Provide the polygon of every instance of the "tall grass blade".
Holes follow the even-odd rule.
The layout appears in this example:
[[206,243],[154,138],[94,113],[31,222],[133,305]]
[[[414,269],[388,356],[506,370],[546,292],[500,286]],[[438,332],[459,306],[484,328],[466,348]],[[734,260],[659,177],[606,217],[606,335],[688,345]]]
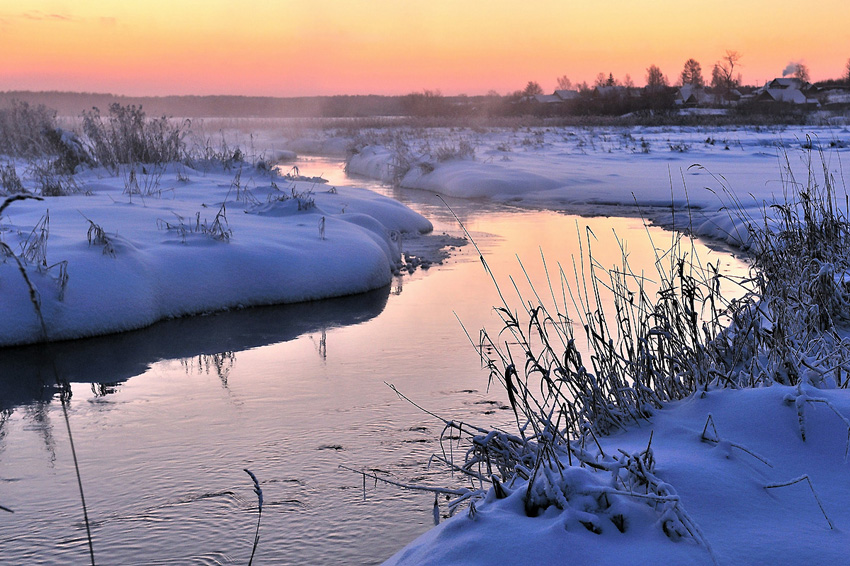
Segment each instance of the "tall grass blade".
[[95,557],[93,547],[93,542],[90,525],[78,461],[72,434],[71,429],[67,406],[72,394],[70,384],[65,380],[60,379],[54,366],[57,384],[59,388],[59,395],[67,431],[76,474],[85,524],[91,563],[92,566],[95,566]]
[[259,531],[263,506],[263,493],[258,480],[254,473],[246,468],[243,470],[251,477],[254,487],[254,491],[257,497],[258,503],[258,516],[254,540],[251,554],[248,565],[251,566],[259,541]]

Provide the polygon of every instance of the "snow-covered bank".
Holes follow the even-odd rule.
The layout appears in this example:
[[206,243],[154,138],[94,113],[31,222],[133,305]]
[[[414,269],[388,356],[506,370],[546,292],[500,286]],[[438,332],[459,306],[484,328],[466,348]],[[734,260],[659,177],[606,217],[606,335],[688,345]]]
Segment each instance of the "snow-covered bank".
[[[729,215],[730,192],[742,207],[761,217],[760,209],[782,199],[789,174],[802,183],[807,179],[809,160],[820,160],[816,150],[824,148],[825,169],[837,179],[842,179],[841,158],[850,151],[850,132],[844,127],[831,128],[791,127],[768,129],[743,127],[739,129],[679,128],[541,128],[515,131],[505,130],[484,132],[436,130],[418,134],[423,140],[397,135],[391,143],[377,136],[348,159],[348,172],[399,183],[401,186],[438,192],[455,197],[484,198],[518,205],[560,210],[578,214],[641,214],[662,225],[691,224],[697,235],[724,240],[736,245],[745,244],[746,228]],[[463,143],[475,148],[475,159],[455,159],[452,152]],[[690,211],[675,218],[670,214],[671,206],[680,212]]]
[[[634,454],[644,451],[651,442],[656,474],[668,482],[690,518],[699,527],[708,547],[687,539],[672,542],[662,531],[660,515],[639,498],[643,490],[636,486],[634,497],[614,491],[618,484],[609,473],[570,468],[563,471],[567,487],[562,510],[554,505],[535,518],[526,516],[523,506],[524,482],[506,486],[513,494],[498,500],[492,490],[485,501],[476,503],[474,517],[465,509],[433,529],[386,562],[386,566],[479,566],[497,564],[537,565],[546,564],[610,566],[659,564],[712,565],[712,552],[717,564],[743,566],[762,565],[843,564],[850,541],[850,492],[846,454],[848,426],[833,410],[850,416],[850,398],[845,390],[802,390],[812,396],[802,401],[807,439],[802,440],[795,402],[800,392],[794,387],[776,386],[761,389],[711,391],[671,405],[657,412],[651,421],[620,435],[599,439],[606,456],[596,455],[600,462],[623,457],[618,449]],[[811,481],[812,491],[806,480],[789,485],[782,485],[805,476]],[[610,494],[599,505],[604,490]]]
[[[635,213],[669,226],[690,226],[695,233],[753,249],[752,264],[758,275],[744,300],[729,301],[712,280],[686,276],[688,250],[662,250],[670,264],[657,274],[663,289],[650,298],[630,284],[645,278],[622,267],[608,278],[576,272],[578,291],[563,292],[563,308],[544,305],[538,294],[518,311],[511,303],[497,304],[504,326],[480,347],[493,381],[501,383],[516,422],[506,428],[477,428],[475,423],[446,422],[442,460],[470,481],[442,491],[456,515],[391,558],[390,565],[581,564],[794,564],[840,562],[850,539],[843,534],[848,524],[847,451],[850,444],[850,330],[850,290],[848,286],[850,229],[841,161],[847,146],[848,131],[788,129],[780,131],[631,130],[616,132],[529,131],[526,143],[512,143],[508,132],[478,136],[475,160],[456,158],[458,138],[432,139],[418,149],[399,143],[366,145],[351,157],[348,170],[450,195],[592,214],[620,213],[632,201]],[[613,289],[617,299],[612,313],[597,299],[585,299],[588,287]],[[588,360],[573,344],[584,338],[593,348]],[[730,309],[724,312],[712,310],[719,301]]]
[[298,302],[364,292],[390,284],[393,273],[402,267],[402,233],[407,240],[431,231],[431,222],[396,201],[362,189],[284,181],[278,175],[241,163],[226,171],[220,164],[197,170],[184,166],[136,168],[114,177],[97,168],[73,176],[80,194],[11,202],[0,219],[0,238],[24,262],[23,267],[37,294],[33,297],[14,257],[4,257],[0,270],[3,301],[0,307],[0,346],[84,337],[141,328],[161,319],[246,306]]
[[[561,305],[550,287],[552,307],[536,293],[518,312],[503,298],[498,310],[504,325],[491,339],[481,338],[481,350],[492,380],[502,384],[515,421],[479,429],[474,422],[447,422],[441,438],[443,452],[435,457],[466,478],[434,502],[457,514],[392,557],[386,565],[481,566],[497,563],[594,565],[691,564],[695,565],[826,564],[843,561],[849,544],[848,451],[850,447],[850,288],[846,284],[850,263],[850,220],[840,206],[845,197],[819,185],[814,173],[804,186],[789,187],[785,207],[780,225],[755,224],[752,288],[743,301],[726,298],[714,281],[688,275],[688,247],[663,251],[669,262],[647,278],[664,281],[658,293],[648,298],[634,275],[625,267],[583,286],[596,292],[605,284],[620,298],[611,312],[598,300],[581,298],[581,288]],[[573,344],[584,337],[593,349],[586,357]],[[728,306],[721,312],[707,308],[720,302]]]

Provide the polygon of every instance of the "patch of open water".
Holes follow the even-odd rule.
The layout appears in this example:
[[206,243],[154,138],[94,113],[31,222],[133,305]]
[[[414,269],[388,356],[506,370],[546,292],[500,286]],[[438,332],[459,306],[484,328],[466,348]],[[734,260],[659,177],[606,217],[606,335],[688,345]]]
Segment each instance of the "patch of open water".
[[[439,450],[440,423],[399,398],[385,385],[389,382],[425,408],[443,416],[489,426],[511,422],[503,391],[487,389],[487,375],[457,319],[475,336],[479,328],[499,329],[499,319],[491,308],[499,299],[472,246],[465,246],[441,266],[396,279],[391,287],[354,297],[297,305],[259,308],[163,322],[143,330],[115,336],[0,352],[0,504],[16,512],[0,514],[0,545],[4,564],[87,563],[87,543],[64,418],[53,382],[53,368],[73,385],[68,414],[81,470],[98,564],[243,564],[250,556],[258,505],[245,467],[258,476],[265,498],[256,562],[280,564],[379,564],[432,525],[432,496],[369,483],[339,466],[368,470],[402,481],[438,485],[453,481],[445,471],[427,467],[429,456]],[[666,248],[670,233],[647,228],[637,219],[579,218],[553,212],[518,210],[477,201],[449,201],[473,236],[505,289],[511,290],[508,276],[525,279],[516,259],[519,255],[537,286],[546,285],[540,259],[541,248],[551,268],[560,260],[567,269],[587,226],[595,234],[594,255],[605,267],[617,264],[622,253],[611,231],[626,243],[633,270],[653,272],[654,247]],[[332,184],[364,185],[395,197],[431,218],[437,232],[461,233],[438,198],[423,192],[393,190],[362,179],[346,179],[337,160],[317,159],[300,161],[301,174],[322,175]],[[725,272],[741,271],[742,263],[729,254],[698,246],[704,261],[718,262]]]

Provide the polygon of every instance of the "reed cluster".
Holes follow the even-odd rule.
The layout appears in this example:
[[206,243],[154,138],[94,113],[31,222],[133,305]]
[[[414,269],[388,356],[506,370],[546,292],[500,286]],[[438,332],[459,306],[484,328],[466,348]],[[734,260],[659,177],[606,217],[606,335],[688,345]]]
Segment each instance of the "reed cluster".
[[[482,254],[479,259],[499,291],[500,303],[495,308],[503,322],[495,335],[484,329],[474,343],[491,381],[504,389],[517,428],[510,432],[446,420],[441,438],[442,452],[433,457],[467,478],[467,487],[439,492],[451,495],[450,514],[466,504],[473,519],[477,500],[521,496],[527,516],[535,517],[551,506],[570,511],[590,531],[601,532],[603,522],[625,531],[630,516],[621,500],[644,502],[656,510],[662,530],[670,539],[689,538],[712,552],[699,528],[689,517],[673,487],[657,478],[651,443],[641,453],[606,453],[598,439],[647,419],[666,403],[717,388],[747,388],[779,384],[794,387],[785,401],[795,407],[802,439],[806,440],[805,413],[807,405],[826,403],[850,431],[850,421],[826,401],[810,395],[813,388],[847,388],[850,383],[850,341],[843,330],[850,316],[850,199],[839,191],[827,168],[811,157],[808,178],[800,183],[786,171],[784,200],[753,212],[731,196],[727,208],[747,234],[751,265],[749,275],[735,281],[720,273],[718,266],[699,261],[692,238],[677,233],[667,251],[656,255],[657,271],[650,276],[631,271],[625,251],[618,269],[604,270],[593,258],[594,234],[585,232],[581,254],[569,265],[550,270],[543,259],[547,280],[545,293],[531,286],[530,296],[523,296],[515,283],[516,300],[507,298]],[[731,283],[739,288],[732,300],[725,291]]]

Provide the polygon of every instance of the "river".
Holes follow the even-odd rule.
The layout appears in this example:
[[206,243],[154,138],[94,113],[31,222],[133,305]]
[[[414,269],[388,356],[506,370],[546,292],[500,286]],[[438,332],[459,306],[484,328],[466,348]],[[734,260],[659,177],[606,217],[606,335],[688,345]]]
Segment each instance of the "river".
[[[489,426],[510,422],[503,391],[488,389],[487,375],[459,320],[474,337],[482,327],[499,330],[499,320],[492,308],[499,298],[472,245],[457,249],[446,263],[397,278],[390,287],[359,296],[299,305],[258,308],[162,322],[147,329],[108,337],[0,352],[0,504],[15,513],[0,513],[0,562],[7,564],[88,564],[88,546],[66,423],[53,375],[71,381],[68,421],[77,453],[98,564],[247,564],[257,522],[257,500],[246,467],[261,481],[264,504],[255,564],[379,564],[431,526],[433,496],[366,481],[346,468],[370,471],[403,482],[442,485],[457,481],[437,465],[428,468],[429,455],[439,451],[440,422],[400,398],[386,384],[392,384],[417,404],[441,416]],[[633,270],[653,272],[654,247],[665,248],[672,235],[633,218],[581,218],[548,211],[524,210],[484,202],[455,200],[448,202],[474,238],[504,289],[513,290],[507,276],[524,279],[517,255],[537,285],[546,285],[540,259],[542,250],[550,267],[561,260],[566,267],[590,229],[596,241],[593,254],[602,265],[615,265],[622,254],[612,231],[627,245]],[[315,158],[298,162],[302,175],[323,175],[330,183],[366,186],[398,198],[431,219],[437,232],[462,233],[441,200],[427,193],[389,189],[363,179],[346,179],[338,160]],[[698,245],[700,255],[728,272],[743,270],[743,263],[728,253]]]

